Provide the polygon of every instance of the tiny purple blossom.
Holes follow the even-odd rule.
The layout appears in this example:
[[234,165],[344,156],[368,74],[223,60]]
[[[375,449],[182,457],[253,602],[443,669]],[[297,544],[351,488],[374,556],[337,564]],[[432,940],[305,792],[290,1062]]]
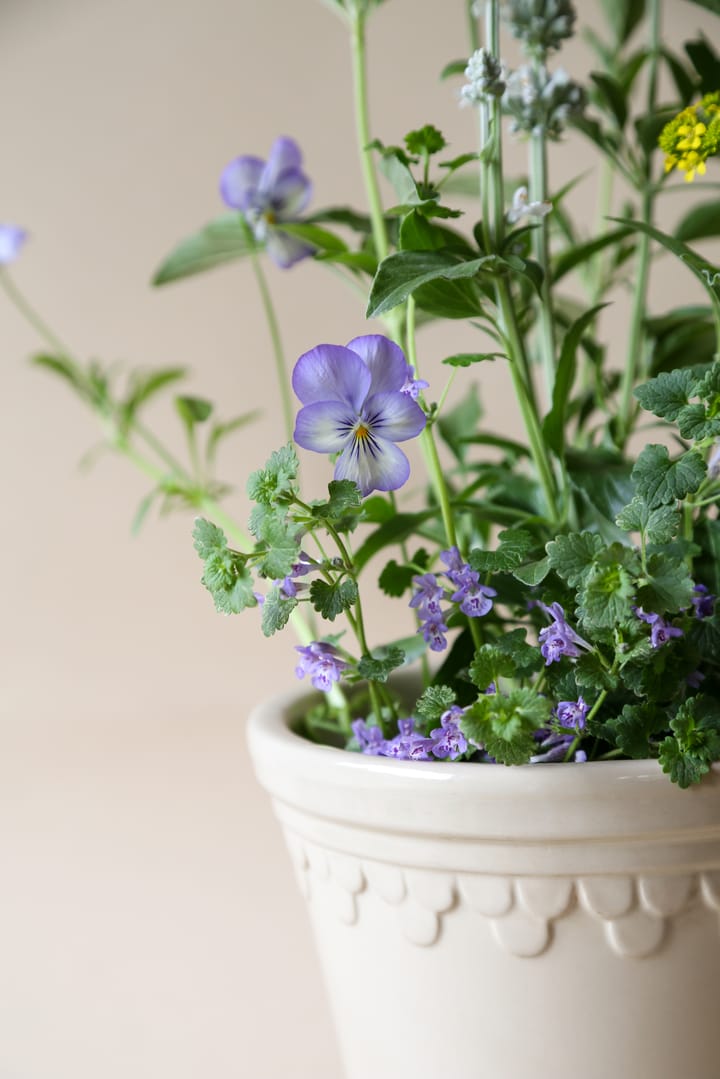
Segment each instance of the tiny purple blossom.
[[567,623],[564,610],[560,604],[556,602],[552,603],[549,607],[540,601],[537,605],[553,620],[551,625],[543,628],[539,633],[540,651],[545,660],[547,666],[565,656],[575,658],[581,655],[581,648],[588,648],[592,647],[578,635]]
[[377,726],[369,726],[364,719],[360,718],[351,723],[351,728],[360,748],[362,753],[368,755],[383,755],[385,746],[385,740],[381,729]]
[[459,722],[465,710],[454,704],[450,709],[443,713],[441,717],[441,726],[431,731],[430,736],[432,743],[432,754],[437,758],[455,760],[467,751],[468,741],[460,729]]
[[533,738],[539,743],[539,747],[543,752],[530,757],[530,763],[551,763],[564,761],[567,754],[574,741],[574,737],[571,733],[566,735],[556,732],[552,732],[545,729],[541,729],[534,732]]
[[21,249],[27,238],[27,232],[23,229],[17,226],[10,224],[0,224],[0,266],[9,264],[17,258]]
[[651,626],[651,634],[650,639],[652,648],[656,649],[667,643],[670,639],[684,636],[682,629],[674,626],[661,617],[658,613],[652,612],[645,612],[642,607],[634,607],[633,610],[637,617]]
[[578,732],[584,729],[586,724],[586,719],[589,709],[588,705],[580,694],[576,701],[563,701],[559,702],[556,709],[556,713],[559,724],[563,727],[574,730]]
[[493,599],[497,594],[496,590],[488,586],[476,583],[463,586],[451,597],[453,601],[459,603],[460,609],[466,616],[474,618],[486,615],[493,607]]
[[692,598],[692,602],[695,612],[696,618],[702,619],[713,616],[715,604],[717,597],[709,592],[709,589],[703,584],[696,584],[693,590],[695,594]]
[[282,222],[294,223],[305,208],[311,196],[311,183],[301,170],[302,154],[296,142],[290,138],[280,137],[273,142],[267,162],[248,155],[235,158],[223,171],[220,182],[220,190],[225,203],[243,214],[257,241],[265,244],[268,253],[280,268],[288,268],[301,259],[313,253],[315,248],[281,229]]
[[302,355],[295,365],[292,377],[293,389],[303,405],[297,415],[294,437],[300,447],[324,454],[339,454],[333,478],[353,480],[364,497],[374,490],[387,491],[398,489],[408,480],[410,469],[409,460],[396,444],[417,436],[425,427],[426,417],[419,405],[401,391],[405,382],[407,365],[402,349],[382,335],[368,335],[352,339],[346,347],[323,344]]
[[415,378],[415,372],[413,367],[408,364],[406,371],[406,378],[400,392],[408,396],[413,400],[417,400],[422,391],[429,388],[429,382],[423,379],[419,379]]
[[343,671],[348,665],[346,661],[342,659],[338,651],[332,645],[322,642],[313,642],[306,646],[294,646],[302,658],[295,669],[296,677],[301,678],[308,675],[314,688],[325,692],[329,691],[333,683],[339,681]]
[[447,641],[445,634],[448,629],[441,615],[427,618],[420,628],[424,639],[429,646],[431,650],[439,652],[444,650],[447,646]]
[[440,552],[440,558],[446,567],[446,573],[450,580],[456,583],[455,578],[458,574],[463,574],[467,567],[463,560],[457,547],[453,546],[446,550]]
[[435,574],[428,573],[413,577],[412,580],[415,590],[409,604],[410,608],[419,608],[421,612],[434,613],[440,613],[440,602],[444,595],[444,589],[438,582]]

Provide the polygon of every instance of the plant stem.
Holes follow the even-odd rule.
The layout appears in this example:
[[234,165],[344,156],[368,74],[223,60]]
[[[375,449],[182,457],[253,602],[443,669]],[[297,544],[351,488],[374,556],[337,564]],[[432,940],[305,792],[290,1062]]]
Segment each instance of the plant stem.
[[25,297],[9,274],[4,268],[0,267],[0,282],[6,294],[21,315],[33,328],[44,341],[55,351],[66,358],[72,358],[72,353],[57,335],[42,318]]
[[278,386],[282,407],[285,435],[287,442],[292,442],[294,429],[294,410],[289,388],[289,381],[278,321],[271,295],[257,250],[249,229],[247,229],[250,245],[251,259],[271,339]]
[[[638,241],[638,251],[630,329],[628,353],[622,375],[616,435],[616,445],[623,450],[632,431],[636,408],[633,397],[633,389],[646,373],[646,337],[644,328],[650,267],[650,238],[645,232],[641,232]],[[652,115],[656,110],[658,63],[660,44],[660,0],[650,0],[650,42],[647,105],[647,114]],[[651,180],[651,158],[648,153],[642,179],[641,220],[646,224],[652,223],[655,192]]]
[[[540,291],[539,320],[540,351],[543,365],[548,402],[551,402],[555,380],[556,353],[555,325],[552,304],[552,287],[549,245],[549,224],[547,216],[543,216],[532,231],[533,250],[536,259],[543,271],[543,279]],[[529,196],[531,201],[547,202],[547,156],[546,137],[544,128],[532,133],[530,143]]]

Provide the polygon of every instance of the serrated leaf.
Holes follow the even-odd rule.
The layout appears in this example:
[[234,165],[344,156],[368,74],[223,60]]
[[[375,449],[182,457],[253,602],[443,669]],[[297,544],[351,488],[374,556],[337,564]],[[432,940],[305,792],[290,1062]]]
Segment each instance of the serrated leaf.
[[502,572],[512,570],[523,563],[529,553],[535,546],[536,542],[530,533],[522,529],[511,529],[500,532],[498,538],[499,544],[496,550],[492,551],[483,550],[476,548],[469,553],[468,560],[472,569],[481,572]]
[[386,595],[397,598],[402,596],[411,586],[413,577],[417,572],[413,567],[401,565],[395,560],[390,560],[383,569],[380,574],[378,582],[381,589]]
[[638,705],[625,705],[620,714],[606,721],[598,731],[600,735],[623,752],[628,757],[635,759],[646,759],[654,755],[650,742],[652,736],[667,727],[667,720],[664,713],[651,704],[640,704]]
[[696,378],[691,370],[680,369],[667,372],[663,372],[648,382],[635,388],[634,395],[644,410],[674,422],[693,394]]
[[525,678],[537,671],[543,666],[544,662],[538,646],[529,644],[526,640],[526,630],[520,627],[506,633],[494,642],[494,646],[501,654],[509,659],[513,666],[513,676],[520,679]]
[[353,606],[358,597],[358,589],[354,580],[347,578],[340,581],[335,581],[331,583],[321,580],[314,580],[310,587],[310,596],[314,609],[324,618],[330,621],[334,621],[336,617]]
[[442,363],[449,366],[457,368],[466,368],[479,363],[489,361],[493,361],[497,358],[507,359],[506,354],[501,352],[489,352],[485,353],[458,353],[443,359]]
[[294,609],[297,605],[297,598],[289,597],[282,593],[279,588],[275,587],[267,595],[262,606],[262,631],[265,636],[271,636],[286,625]]
[[300,533],[295,525],[278,514],[265,518],[260,539],[267,549],[259,563],[258,570],[262,576],[272,579],[281,579],[288,575],[297,561],[300,549]]
[[681,499],[696,491],[704,479],[706,471],[706,464],[698,454],[691,450],[671,462],[667,447],[657,444],[651,444],[643,449],[632,471],[632,479],[640,496],[644,498],[652,509]]
[[376,650],[370,655],[363,656],[358,663],[357,668],[358,674],[363,678],[368,680],[382,683],[386,682],[392,671],[403,665],[405,661],[405,653],[401,648],[392,646]]
[[680,513],[675,505],[664,505],[652,510],[642,498],[637,496],[617,515],[616,522],[619,527],[628,532],[638,532],[644,535],[647,541],[652,544],[665,544],[670,542],[676,535],[680,526]]
[[705,405],[701,403],[694,403],[686,406],[679,411],[677,418],[677,424],[680,435],[684,439],[697,441],[708,438],[714,438],[720,435],[720,417],[713,417],[708,411]]
[[512,657],[502,653],[496,643],[486,643],[476,650],[469,669],[469,675],[474,685],[483,693],[500,677],[512,677],[515,672],[515,667]]
[[293,446],[288,444],[272,453],[264,468],[253,472],[248,480],[247,493],[252,500],[267,506],[273,506],[280,500],[289,500],[295,493],[299,462]]
[[618,678],[610,673],[603,665],[597,653],[585,652],[575,661],[572,672],[578,690],[592,690],[596,692],[603,690],[612,690],[616,688],[618,683]]
[[601,537],[595,533],[583,532],[559,536],[545,546],[551,567],[573,588],[582,583],[592,570],[605,545]]
[[541,583],[545,579],[551,568],[549,556],[538,560],[515,568],[512,572],[513,577],[525,584],[529,586],[535,586]]
[[353,480],[332,480],[328,486],[329,500],[313,506],[312,511],[313,517],[330,521],[336,521],[344,517],[350,512],[359,508],[362,501],[359,489]]
[[611,629],[631,616],[631,604],[635,589],[634,583],[630,575],[622,565],[613,563],[605,566],[596,566],[583,581],[578,598],[578,606],[583,622],[588,626],[604,629]]
[[661,613],[668,611],[675,612],[689,608],[692,604],[694,584],[685,561],[669,559],[665,554],[654,554],[648,560],[648,573],[646,581],[638,591],[638,604],[646,610]]
[[224,550],[227,546],[227,541],[223,530],[205,518],[196,518],[192,533],[195,549],[203,560],[216,550]]
[[547,725],[550,719],[550,702],[529,689],[514,690],[506,697],[497,694],[482,696],[466,711],[460,723],[463,732],[472,742],[484,745],[486,750],[499,764],[518,764],[527,762],[533,754],[535,747],[533,732]]
[[455,692],[449,687],[445,685],[433,685],[426,688],[415,705],[414,712],[429,724],[438,722],[443,713],[447,711],[455,702],[456,698]]

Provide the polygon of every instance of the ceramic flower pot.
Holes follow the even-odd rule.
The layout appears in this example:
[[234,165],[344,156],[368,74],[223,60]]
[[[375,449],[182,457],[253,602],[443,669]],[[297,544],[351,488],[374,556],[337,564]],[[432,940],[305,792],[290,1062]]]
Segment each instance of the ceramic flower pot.
[[259,780],[270,793],[307,899],[333,1007],[347,1079],[579,1079],[716,1079],[720,1073],[719,985],[720,981],[720,765],[695,789],[679,790],[652,761],[510,767],[461,763],[418,763],[357,755],[307,742],[292,730],[309,698],[283,696],[258,708],[250,718],[250,748]]

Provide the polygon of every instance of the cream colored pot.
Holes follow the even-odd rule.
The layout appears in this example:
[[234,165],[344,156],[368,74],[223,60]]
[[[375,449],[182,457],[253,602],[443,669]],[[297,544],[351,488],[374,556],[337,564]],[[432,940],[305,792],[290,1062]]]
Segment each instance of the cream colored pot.
[[269,701],[252,714],[248,739],[258,778],[271,796],[308,902],[333,1007],[347,1079],[718,1079],[720,1075],[720,765],[696,788],[684,791],[671,784],[653,761],[507,767],[461,763],[418,763],[361,756],[309,743],[291,730],[309,700],[296,694]]

